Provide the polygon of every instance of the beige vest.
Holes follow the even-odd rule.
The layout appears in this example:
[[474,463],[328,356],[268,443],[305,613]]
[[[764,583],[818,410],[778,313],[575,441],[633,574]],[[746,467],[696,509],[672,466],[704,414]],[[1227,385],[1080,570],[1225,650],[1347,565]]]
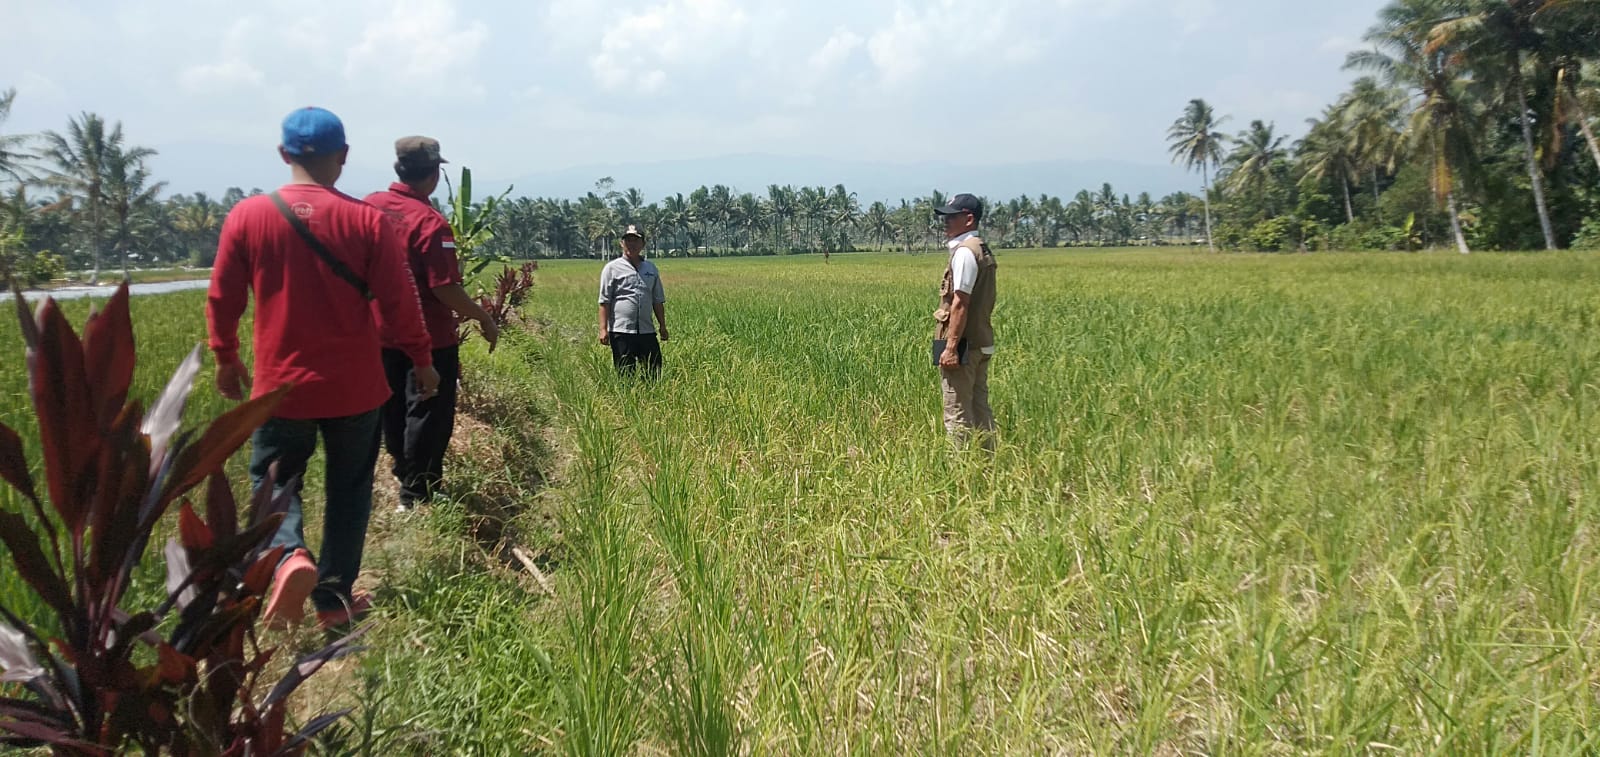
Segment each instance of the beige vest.
[[[964,333],[964,337],[972,348],[985,348],[994,346],[994,337],[991,317],[996,298],[996,275],[997,263],[995,257],[980,237],[972,236],[963,241],[960,246],[970,250],[977,259],[978,273],[970,297]],[[940,306],[934,315],[936,322],[935,338],[946,338],[946,331],[954,301],[953,272],[948,263],[940,290]]]

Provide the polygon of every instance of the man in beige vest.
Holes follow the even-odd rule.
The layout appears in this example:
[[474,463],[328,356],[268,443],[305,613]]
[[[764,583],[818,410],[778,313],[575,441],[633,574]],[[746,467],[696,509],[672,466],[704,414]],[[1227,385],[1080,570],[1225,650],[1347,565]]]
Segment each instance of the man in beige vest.
[[935,338],[936,360],[940,369],[946,430],[959,446],[976,430],[985,449],[993,450],[995,425],[989,403],[988,368],[995,348],[991,318],[996,299],[996,259],[976,231],[982,216],[981,202],[971,194],[959,194],[935,211],[944,226],[950,255],[940,291],[940,305],[935,314],[936,325]]

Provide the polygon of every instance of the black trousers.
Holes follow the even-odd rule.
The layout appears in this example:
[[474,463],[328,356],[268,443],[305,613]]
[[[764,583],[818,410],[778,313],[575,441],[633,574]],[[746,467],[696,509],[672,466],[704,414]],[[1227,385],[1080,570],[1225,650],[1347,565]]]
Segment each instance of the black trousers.
[[400,350],[383,349],[383,359],[391,396],[382,408],[383,445],[394,461],[392,471],[400,485],[400,500],[405,507],[430,499],[437,491],[442,479],[443,460],[453,432],[460,367],[458,346],[432,350],[434,367],[440,376],[438,394],[420,401],[412,361]]
[[611,332],[608,339],[612,352],[614,365],[618,372],[624,375],[632,375],[638,372],[639,366],[643,365],[645,377],[652,378],[658,376],[663,363],[659,342],[655,333],[638,334]]

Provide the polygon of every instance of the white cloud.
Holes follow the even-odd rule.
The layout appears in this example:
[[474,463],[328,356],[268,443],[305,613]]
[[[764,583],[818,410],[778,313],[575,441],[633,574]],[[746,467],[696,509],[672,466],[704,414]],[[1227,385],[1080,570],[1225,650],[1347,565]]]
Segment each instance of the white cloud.
[[[873,33],[865,45],[882,87],[893,90],[959,66],[969,77],[975,73],[991,73],[1036,59],[1044,47],[1043,36],[1070,25],[1065,13],[1080,0],[992,0],[976,11],[971,4],[954,0],[933,0],[920,3],[898,2],[890,23]],[[1100,7],[1098,13],[1110,12]]]
[[742,6],[734,0],[669,0],[638,11],[628,13],[604,32],[600,40],[600,51],[590,59],[591,69],[597,81],[606,89],[650,93],[661,91],[668,84],[669,70],[692,66],[702,66],[735,53],[746,30],[749,18]]
[[[454,0],[401,0],[388,5],[386,14],[365,26],[359,41],[346,52],[344,71],[347,79],[375,78],[392,85],[414,88],[420,84],[441,92],[462,83],[464,76],[468,76],[488,35],[488,27],[481,21],[462,23]],[[468,89],[483,90],[469,84]]]
[[809,67],[814,73],[829,71],[843,64],[865,41],[861,36],[847,29],[841,28],[833,33],[826,42],[811,55],[808,61]]
[[[903,83],[923,72],[930,63],[928,51],[938,48],[940,36],[929,20],[929,14],[914,12],[903,3],[897,6],[890,24],[874,33],[866,44],[869,55],[883,84],[892,87]],[[954,4],[946,1],[943,10],[949,10]]]
[[252,65],[242,60],[234,59],[216,63],[194,65],[184,70],[180,75],[180,83],[186,91],[195,94],[211,94],[246,87],[258,87],[264,82],[263,74]]

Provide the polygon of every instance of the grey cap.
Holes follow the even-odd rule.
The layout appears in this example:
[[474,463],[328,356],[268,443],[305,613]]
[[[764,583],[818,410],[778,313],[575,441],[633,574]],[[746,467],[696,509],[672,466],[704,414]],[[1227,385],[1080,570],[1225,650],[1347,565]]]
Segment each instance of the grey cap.
[[396,154],[399,161],[412,165],[423,166],[434,166],[449,162],[441,156],[440,143],[435,139],[422,136],[408,136],[396,140],[395,145]]
[[629,224],[621,236],[624,238],[631,237],[635,237],[640,239],[644,239],[644,235],[639,230],[636,225]]

